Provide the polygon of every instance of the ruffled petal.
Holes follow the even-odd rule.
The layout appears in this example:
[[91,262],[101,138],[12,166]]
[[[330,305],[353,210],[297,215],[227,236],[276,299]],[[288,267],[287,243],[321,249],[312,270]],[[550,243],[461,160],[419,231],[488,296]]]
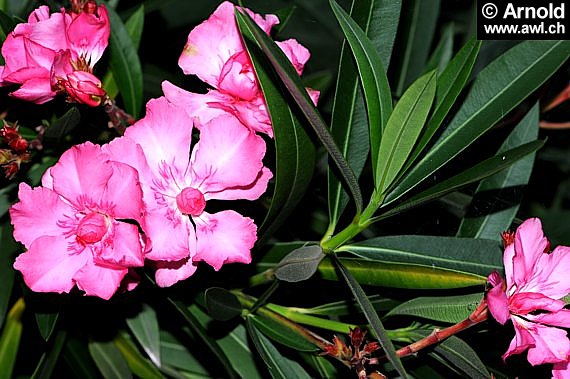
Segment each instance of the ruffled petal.
[[84,291],[86,296],[95,296],[106,300],[110,299],[119,287],[123,278],[128,273],[127,269],[121,267],[105,266],[101,266],[95,263],[93,259],[89,259],[85,266],[75,274],[74,279],[76,280],[78,288]]
[[54,191],[61,195],[75,205],[79,211],[88,204],[93,205],[101,203],[101,199],[106,190],[107,183],[113,174],[113,170],[112,166],[108,164],[108,157],[101,151],[101,147],[88,142],[74,146],[62,154],[58,163],[51,168],[51,174],[53,178]]
[[158,286],[163,287],[169,287],[182,280],[184,280],[193,275],[197,268],[197,266],[191,259],[187,258],[182,260],[173,262],[157,262],[157,270],[155,274],[155,279]]
[[555,379],[570,379],[570,368],[568,363],[568,359],[567,361],[554,363],[552,373],[552,378]]
[[552,326],[566,328],[570,328],[570,310],[562,309],[551,313],[541,313],[534,315],[526,315],[525,317],[531,321],[542,324]]
[[137,170],[127,164],[111,161],[106,163],[113,168],[113,174],[109,179],[106,187],[101,199],[102,204],[112,204],[112,208],[108,214],[115,218],[126,219],[131,219],[140,223],[145,212],[143,200],[143,194]]
[[193,256],[196,250],[196,240],[194,228],[191,223],[188,217],[179,213],[175,214],[172,212],[178,212],[167,208],[150,210],[145,217],[145,232],[152,242],[152,249],[144,256],[148,259],[162,261],[176,261]]
[[266,149],[264,140],[246,128],[236,119],[230,116],[221,116],[202,126],[200,133],[200,139],[193,151],[191,162],[194,183],[200,183],[199,188],[208,200],[208,192],[218,192],[228,188],[251,185],[257,177],[263,166],[262,160]]
[[127,129],[125,135],[141,146],[145,154],[148,165],[155,175],[159,175],[160,167],[165,164],[180,173],[184,173],[188,165],[192,131],[192,121],[183,109],[175,106],[168,102],[166,98],[162,98],[150,100],[147,104],[147,112],[145,117]]
[[509,318],[510,317],[509,306],[506,294],[503,288],[504,283],[502,279],[499,274],[495,270],[489,277],[489,283],[493,286],[487,293],[486,297],[489,311],[491,312],[491,314],[499,323],[504,325]]
[[544,255],[548,242],[543,233],[541,222],[538,218],[531,218],[522,223],[518,228],[516,232],[514,244],[515,254],[513,261],[514,270],[513,271],[514,283],[519,287],[526,283],[531,276],[535,268],[536,263],[541,256]]
[[18,98],[22,100],[32,102],[38,104],[42,104],[51,100],[56,96],[56,93],[52,91],[50,81],[48,77],[48,79],[40,78],[27,80],[18,90],[10,93],[11,96]]
[[137,225],[114,221],[112,233],[108,240],[104,240],[99,246],[93,248],[98,252],[94,256],[95,263],[103,265],[109,265],[126,268],[133,267],[141,267],[144,265],[143,248]]
[[197,248],[197,252],[194,261],[204,261],[210,265],[216,270],[219,270],[223,264],[236,262],[245,263],[251,263],[251,249],[257,239],[257,228],[252,219],[243,216],[234,211],[227,210],[214,214],[209,214],[205,212],[198,218],[194,218],[196,226]]
[[229,200],[243,199],[250,200],[257,200],[267,189],[268,181],[274,176],[267,167],[263,167],[262,171],[258,175],[258,176],[252,184],[248,186],[234,187],[224,189],[218,192],[211,192],[207,194],[210,199]]
[[533,335],[535,342],[535,346],[529,348],[527,358],[531,365],[540,365],[546,363],[562,362],[566,360],[570,351],[570,342],[565,330],[553,327],[546,326],[539,324],[533,324],[530,331]]
[[532,326],[533,324],[525,321],[517,317],[512,317],[513,324],[515,331],[515,336],[512,340],[506,352],[502,356],[503,360],[506,360],[509,356],[522,353],[530,347],[535,346],[534,334],[532,334],[527,326]]
[[63,236],[43,236],[35,240],[29,248],[28,252],[19,255],[16,259],[14,264],[14,268],[22,272],[26,284],[35,292],[47,292],[68,293],[75,286],[74,276],[87,262],[89,258],[89,254],[77,253],[68,251],[68,242]]
[[128,137],[123,136],[114,139],[110,142],[102,146],[102,151],[109,155],[110,160],[127,164],[135,169],[138,173],[139,179],[141,183],[149,185],[152,183],[152,175],[141,146]]
[[520,290],[532,292],[537,292],[549,297],[556,299],[560,299],[570,293],[570,258],[570,247],[562,246],[558,246],[552,253],[548,254],[545,253],[541,254],[535,264],[533,274],[527,279],[527,283]]
[[546,311],[555,312],[561,310],[565,304],[562,300],[556,300],[539,293],[527,292],[518,292],[509,298],[509,306],[512,313],[519,315],[525,315],[531,312],[538,311]]
[[20,183],[19,190],[19,197],[20,201],[13,205],[9,210],[11,221],[14,226],[14,238],[22,243],[29,249],[33,241],[43,236],[61,236],[66,232],[57,222],[67,219],[72,219],[75,215],[75,211],[70,205],[66,203],[54,192],[48,189],[40,187],[33,189],[25,183]]
[[292,64],[299,75],[301,75],[303,71],[304,67],[306,63],[310,58],[310,54],[309,50],[300,44],[294,39],[284,40],[275,42],[284,53]]

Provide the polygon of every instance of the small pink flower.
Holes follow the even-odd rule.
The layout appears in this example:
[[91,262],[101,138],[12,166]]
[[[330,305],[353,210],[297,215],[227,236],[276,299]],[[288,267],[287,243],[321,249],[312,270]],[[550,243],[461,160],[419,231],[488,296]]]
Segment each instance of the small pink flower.
[[533,365],[548,363],[555,363],[553,374],[556,377],[570,377],[570,372],[566,369],[570,351],[570,342],[564,328],[570,327],[570,310],[564,309],[565,303],[560,299],[570,293],[570,247],[559,246],[551,252],[548,240],[544,237],[540,220],[535,218],[526,220],[517,230],[515,235],[504,234],[505,247],[504,260],[506,283],[496,271],[488,277],[491,288],[487,294],[488,307],[492,315],[499,323],[504,324],[511,318],[515,329],[515,336],[502,359],[528,350],[527,360]]
[[[100,58],[107,45],[110,29],[107,10],[104,5],[98,6],[85,8],[93,11],[79,13],[67,12],[63,9],[51,15],[47,6],[41,6],[30,14],[27,23],[20,23],[7,37],[2,47],[2,54],[5,59],[5,66],[0,66],[0,85],[21,84],[20,88],[10,94],[13,96],[28,101],[40,104],[53,99],[57,94],[66,90],[65,83],[68,74],[74,71],[80,71],[92,74],[94,65]],[[83,103],[84,98],[71,95],[69,98]],[[93,105],[93,100],[88,100],[86,104]],[[54,81],[54,72],[58,74]]]
[[109,299],[117,290],[130,268],[143,266],[143,254],[144,244],[136,224],[127,220],[141,222],[144,212],[142,191],[136,170],[125,164],[110,160],[109,155],[103,153],[98,145],[86,143],[72,147],[62,155],[57,164],[48,170],[42,179],[43,186],[33,189],[23,182],[19,186],[19,201],[10,208],[11,221],[14,226],[14,237],[29,250],[17,257],[14,267],[21,272],[27,285],[35,292],[68,292],[76,285],[88,295]]
[[[163,91],[169,101],[186,109],[196,122],[197,127],[224,113],[230,113],[239,119],[244,125],[257,132],[261,132],[272,136],[273,134],[263,95],[253,69],[252,64],[239,33],[234,13],[235,6],[227,1],[221,4],[208,19],[191,31],[178,63],[186,75],[194,74],[214,88],[206,94],[194,94],[181,89],[168,82],[163,82]],[[305,64],[310,56],[309,51],[294,39],[277,43],[292,63],[300,76]],[[273,26],[279,23],[278,17],[271,15],[261,16],[246,9],[245,10],[268,35]],[[318,91],[310,90],[314,92],[311,97],[316,102],[318,98]]]
[[75,71],[67,75],[67,80],[63,82],[64,87],[67,93],[72,100],[81,103],[94,107],[100,105],[105,92],[102,88],[102,84],[100,80],[92,74],[82,71]]
[[128,164],[139,171],[147,210],[144,229],[152,242],[152,247],[145,257],[157,261],[156,281],[161,286],[169,286],[192,275],[195,271],[197,262],[204,261],[218,271],[223,264],[235,262],[248,263],[252,260],[250,251],[256,240],[256,227],[252,219],[243,216],[232,210],[225,210],[215,213],[207,212],[208,200],[257,199],[266,189],[268,181],[272,176],[271,172],[263,166],[262,159],[265,153],[265,144],[262,138],[253,133],[232,116],[227,115],[218,117],[203,125],[200,131],[200,138],[191,152],[192,134],[192,121],[184,110],[173,105],[163,98],[148,102],[146,117],[127,129],[124,137],[115,140],[103,148],[115,159]]

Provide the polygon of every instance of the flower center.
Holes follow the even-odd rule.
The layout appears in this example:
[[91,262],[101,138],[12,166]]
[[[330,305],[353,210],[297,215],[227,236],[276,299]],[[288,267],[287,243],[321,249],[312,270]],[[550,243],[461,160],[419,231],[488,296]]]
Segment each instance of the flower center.
[[93,212],[84,216],[79,223],[76,233],[78,240],[84,243],[88,243],[89,244],[99,242],[105,235],[109,227],[109,224],[106,216],[100,213]]
[[198,190],[191,187],[187,187],[182,190],[176,197],[176,202],[179,209],[182,213],[187,215],[196,216],[200,215],[203,211],[206,205],[206,201],[203,194]]

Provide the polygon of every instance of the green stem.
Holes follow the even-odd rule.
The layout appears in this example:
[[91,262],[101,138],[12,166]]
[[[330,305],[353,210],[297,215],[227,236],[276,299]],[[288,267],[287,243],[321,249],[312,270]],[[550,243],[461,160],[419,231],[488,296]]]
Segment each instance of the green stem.
[[253,287],[266,284],[271,282],[275,280],[274,273],[273,269],[268,269],[251,277],[250,276],[249,283],[248,283],[250,288]]
[[275,291],[278,287],[280,282],[279,280],[274,280],[268,289],[263,293],[261,297],[259,297],[255,303],[251,306],[250,311],[251,313],[255,313],[258,309],[266,303],[268,299]]

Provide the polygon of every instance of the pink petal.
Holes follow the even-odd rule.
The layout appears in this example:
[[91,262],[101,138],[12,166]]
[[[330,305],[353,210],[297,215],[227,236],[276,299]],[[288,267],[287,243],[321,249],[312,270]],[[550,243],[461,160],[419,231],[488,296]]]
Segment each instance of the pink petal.
[[534,336],[529,330],[528,326],[534,325],[525,321],[517,317],[513,317],[513,324],[515,331],[515,336],[512,340],[506,352],[505,352],[502,357],[504,361],[510,356],[515,354],[519,354],[523,352],[529,348],[535,346]]
[[300,44],[294,39],[290,39],[285,41],[277,41],[276,43],[285,54],[294,67],[298,74],[301,75],[303,71],[304,67],[310,56],[310,51]]
[[568,360],[565,360],[567,361],[554,363],[552,373],[552,378],[555,379],[570,379],[570,369],[568,364]]
[[252,184],[248,186],[226,188],[219,192],[211,192],[208,194],[210,199],[229,200],[235,200],[239,199],[254,200],[258,199],[267,189],[268,181],[274,176],[267,167],[263,167],[258,176]]
[[58,222],[67,218],[73,218],[75,215],[75,211],[70,205],[66,203],[54,192],[48,189],[40,187],[33,189],[25,183],[20,183],[18,196],[20,200],[9,209],[11,221],[14,226],[14,238],[22,243],[29,249],[33,241],[43,236],[59,236],[63,235],[65,231],[58,224]]
[[251,101],[257,96],[260,90],[250,59],[246,52],[243,51],[235,54],[226,61],[219,76],[219,81],[217,87],[220,91],[231,95],[242,100]]
[[62,154],[57,164],[51,168],[51,174],[53,179],[54,191],[58,193],[75,205],[78,210],[82,210],[86,206],[91,206],[96,204],[100,204],[102,196],[105,194],[107,184],[113,173],[113,167],[107,163],[108,157],[101,151],[101,147],[88,142],[79,145],[74,146]]
[[84,12],[80,13],[69,25],[67,32],[67,36],[69,40],[70,47],[78,58],[84,56],[91,68],[100,59],[107,45],[110,34],[110,25],[108,16],[108,12],[105,5],[100,5],[97,10],[97,14],[92,14]]
[[150,185],[152,181],[152,175],[141,146],[128,137],[123,136],[114,139],[110,142],[102,146],[102,151],[110,156],[108,157],[113,161],[124,163],[136,169],[141,183],[144,183]]
[[193,256],[196,250],[196,240],[194,228],[189,218],[172,209],[166,208],[159,208],[154,210],[149,210],[145,218],[145,232],[152,242],[152,247],[150,251],[146,253],[146,258],[151,260],[168,261],[176,261]]
[[532,275],[526,279],[526,283],[521,290],[541,293],[549,297],[556,299],[560,299],[570,293],[570,261],[570,247],[562,246],[558,246],[552,253],[548,254],[545,253],[541,254],[535,264]]
[[184,280],[193,275],[197,268],[197,266],[191,259],[187,258],[182,260],[174,262],[157,262],[157,266],[158,268],[155,274],[155,279],[158,286],[163,287],[170,287],[179,281]]
[[555,312],[562,309],[565,305],[563,301],[552,299],[540,293],[526,292],[518,292],[509,298],[509,307],[512,313],[519,315],[525,315],[532,312],[541,310],[546,311]]
[[191,162],[194,183],[200,183],[199,188],[208,200],[208,192],[218,192],[228,188],[251,185],[256,179],[263,166],[262,161],[266,147],[263,139],[244,127],[238,120],[231,116],[221,116],[202,126],[200,133],[200,139],[193,151]]
[[538,218],[531,218],[522,223],[518,228],[516,232],[514,245],[515,253],[513,260],[514,272],[513,270],[514,282],[518,286],[523,285],[530,277],[535,269],[535,265],[537,261],[544,253],[548,245],[548,241],[544,236],[541,223]]
[[513,268],[515,253],[514,243],[511,243],[505,248],[503,256],[504,267],[505,271],[505,275],[507,286],[507,292],[510,292],[512,287],[515,285],[515,281],[513,273],[514,267]]
[[145,210],[143,200],[143,194],[137,171],[132,167],[123,163],[110,161],[106,164],[113,168],[113,174],[109,179],[105,188],[105,192],[102,194],[101,201],[104,204],[112,204],[112,210],[108,213],[115,218],[126,219],[131,219],[141,223]]
[[533,326],[530,330],[535,340],[535,346],[529,348],[527,359],[533,365],[538,365],[546,363],[552,363],[566,361],[567,357],[570,352],[570,342],[565,330],[533,323]]
[[61,236],[43,236],[36,239],[31,245],[29,251],[18,256],[14,264],[14,268],[22,272],[26,284],[35,292],[55,292],[60,293],[64,292],[68,293],[73,287],[75,283],[74,278],[74,274],[86,264],[89,257],[88,254],[68,252],[68,241]]
[[162,89],[168,101],[186,111],[189,117],[193,119],[194,123],[197,128],[215,118],[226,113],[225,110],[215,107],[210,106],[210,103],[228,103],[234,101],[232,97],[214,90],[210,91],[206,94],[197,94],[186,91],[178,87],[167,81],[162,82]]
[[40,78],[36,79],[31,79],[27,81],[17,90],[9,94],[12,96],[20,99],[38,104],[42,104],[53,99],[56,95],[56,93],[52,91],[49,79]]
[[109,240],[102,241],[98,252],[94,257],[95,264],[108,265],[125,268],[134,267],[142,267],[144,264],[143,249],[139,232],[137,226],[123,222],[115,222],[113,226],[112,235]]
[[509,306],[506,294],[503,288],[503,281],[499,274],[495,270],[489,277],[489,282],[493,287],[487,293],[487,300],[488,308],[492,315],[499,323],[504,325],[509,318],[510,317]]
[[309,88],[306,88],[307,92],[313,103],[316,106],[320,97],[320,91]]
[[[50,15],[49,19],[42,19],[38,22],[30,24],[32,25],[31,33],[29,33],[28,38],[34,42],[55,51],[68,49],[68,41],[65,32],[67,24],[71,17],[62,11]],[[42,18],[46,16],[44,12]]]
[[552,326],[566,328],[570,328],[570,310],[562,309],[551,313],[541,313],[534,315],[526,315],[525,317],[531,321],[542,324]]
[[162,98],[150,100],[147,104],[147,113],[145,117],[127,129],[125,135],[141,146],[145,154],[149,167],[157,175],[161,165],[165,164],[181,173],[185,172],[188,164],[192,130],[192,121],[183,109],[175,106],[168,102],[166,98]]
[[[211,108],[217,108],[223,110],[227,113],[234,115],[242,123],[253,131],[267,134],[269,137],[273,137],[273,130],[265,102],[264,97],[260,94],[252,100],[246,101],[233,98],[229,102],[225,99],[216,102],[212,101],[207,104]],[[211,90],[209,94],[216,92],[215,90]]]
[[101,266],[97,264],[91,259],[89,259],[85,266],[75,274],[74,279],[76,280],[78,288],[84,291],[86,296],[96,296],[106,300],[110,299],[119,287],[123,278],[128,273],[128,269],[110,266]]
[[251,249],[257,239],[257,228],[252,219],[244,217],[233,211],[228,210],[213,214],[209,214],[205,212],[198,218],[194,218],[196,226],[197,248],[197,253],[193,260],[196,261],[204,261],[210,265],[216,270],[219,270],[223,264],[236,262],[245,263],[251,263]]

